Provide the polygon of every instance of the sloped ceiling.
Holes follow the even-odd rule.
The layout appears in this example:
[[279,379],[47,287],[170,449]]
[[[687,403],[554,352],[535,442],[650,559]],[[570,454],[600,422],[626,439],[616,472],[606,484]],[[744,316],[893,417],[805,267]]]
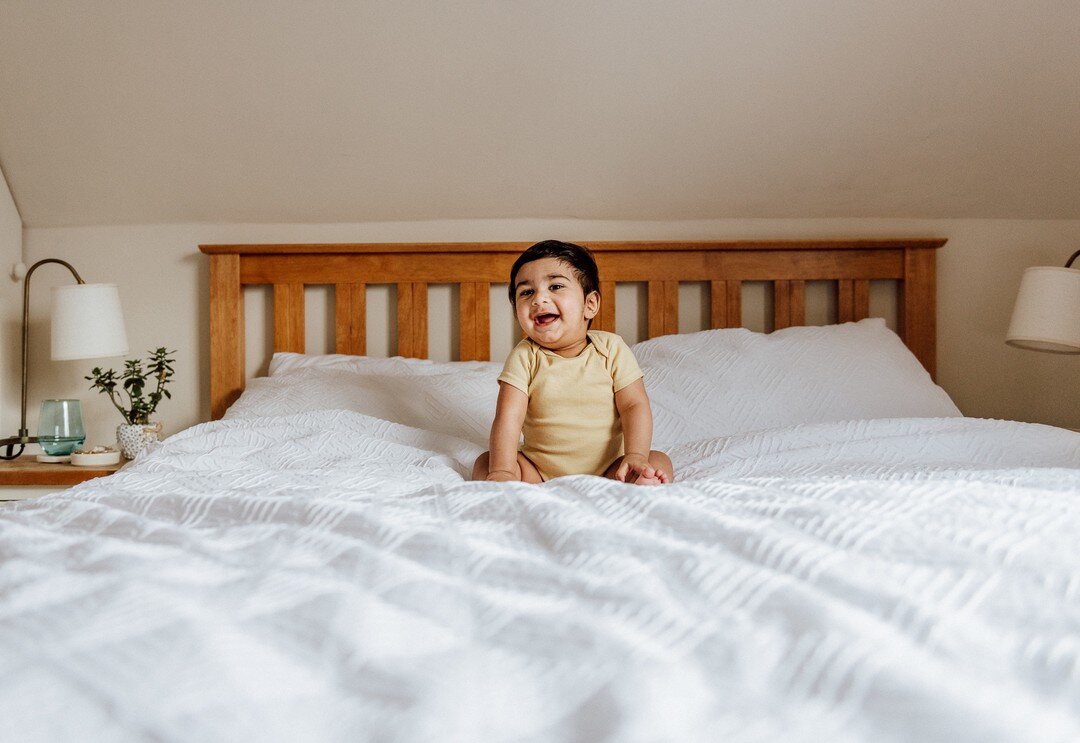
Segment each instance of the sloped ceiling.
[[475,0],[301,1],[0,0],[0,162],[26,226],[180,222],[323,222],[518,217],[669,219],[744,217],[915,217],[1080,218],[1080,6],[1074,1],[986,0],[593,1]]

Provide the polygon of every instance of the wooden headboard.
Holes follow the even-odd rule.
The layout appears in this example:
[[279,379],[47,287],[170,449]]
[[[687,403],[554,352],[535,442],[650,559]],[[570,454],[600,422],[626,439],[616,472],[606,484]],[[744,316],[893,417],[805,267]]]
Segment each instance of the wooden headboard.
[[[400,356],[427,357],[427,292],[429,283],[460,285],[460,360],[487,360],[490,355],[489,284],[507,282],[513,260],[532,243],[422,243],[258,245],[200,245],[200,250],[210,256],[210,350],[212,418],[219,419],[245,386],[245,347],[242,286],[273,285],[273,351],[305,352],[304,285],[333,285],[335,294],[335,349],[338,353],[365,354],[366,284],[397,284],[397,351]],[[593,328],[615,331],[615,283],[647,282],[647,324],[649,337],[678,332],[678,282],[709,282],[709,324],[711,328],[741,327],[741,286],[744,281],[773,282],[773,330],[805,323],[805,281],[836,281],[838,324],[869,316],[870,280],[898,280],[900,336],[931,374],[935,373],[935,252],[945,239],[901,239],[897,240],[639,242],[582,242],[595,253],[601,278],[602,307]]]

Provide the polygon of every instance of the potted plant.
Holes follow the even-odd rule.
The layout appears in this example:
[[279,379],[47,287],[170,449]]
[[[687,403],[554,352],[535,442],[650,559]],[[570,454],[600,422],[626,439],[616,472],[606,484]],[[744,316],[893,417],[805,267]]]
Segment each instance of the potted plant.
[[117,440],[120,450],[126,458],[131,459],[144,450],[151,441],[157,441],[162,428],[161,422],[151,423],[151,417],[163,398],[172,398],[167,386],[174,374],[172,352],[161,346],[152,352],[145,366],[142,359],[125,359],[123,372],[118,374],[111,368],[105,371],[96,366],[85,379],[92,382],[90,389],[106,394],[113,405],[125,420],[117,429]]

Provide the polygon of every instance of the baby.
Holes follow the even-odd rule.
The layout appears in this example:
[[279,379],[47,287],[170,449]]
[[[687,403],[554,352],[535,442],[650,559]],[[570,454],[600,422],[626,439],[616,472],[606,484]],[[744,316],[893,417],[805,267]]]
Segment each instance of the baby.
[[[535,244],[519,256],[510,271],[510,299],[525,337],[511,352],[499,377],[500,387],[488,450],[474,462],[473,480],[541,482],[563,475],[591,474],[644,485],[670,483],[675,475],[668,455],[651,449],[653,420],[642,373],[629,347],[617,334],[588,330],[600,307],[598,267],[587,249],[574,244],[550,240]],[[525,442],[518,446],[522,432]]]

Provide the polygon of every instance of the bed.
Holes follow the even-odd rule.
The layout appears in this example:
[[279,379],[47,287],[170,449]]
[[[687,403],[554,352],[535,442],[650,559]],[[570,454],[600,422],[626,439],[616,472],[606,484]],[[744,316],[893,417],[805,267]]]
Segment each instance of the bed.
[[[173,436],[114,476],[0,510],[0,737],[13,740],[610,741],[1071,741],[1080,732],[1080,434],[1048,426],[964,418],[932,379],[935,361],[934,254],[943,240],[742,243],[594,243],[606,298],[621,281],[647,282],[648,338],[635,346],[657,418],[653,445],[668,450],[679,474],[677,483],[654,490],[580,475],[538,485],[473,483],[464,479],[486,436],[499,364],[489,356],[489,285],[502,280],[522,244],[210,246],[211,421]],[[243,286],[273,285],[274,354],[266,378],[244,379]],[[426,360],[426,287],[433,282],[459,283],[458,361]],[[397,358],[365,357],[365,285],[397,284]],[[303,286],[335,285],[336,354],[304,355]],[[677,336],[679,281],[708,282],[710,329]],[[741,283],[771,283],[772,333],[741,330]],[[804,328],[806,281],[835,282],[836,325]],[[869,313],[869,282],[884,278],[898,285],[898,335]],[[615,327],[610,301],[598,317],[602,330]]]

